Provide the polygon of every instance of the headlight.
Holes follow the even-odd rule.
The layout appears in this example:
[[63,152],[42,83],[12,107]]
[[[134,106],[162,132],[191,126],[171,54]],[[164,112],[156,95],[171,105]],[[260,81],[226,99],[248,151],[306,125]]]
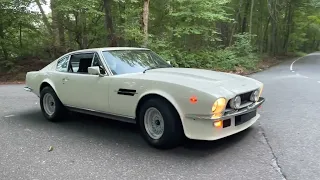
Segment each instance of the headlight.
[[241,97],[240,96],[236,96],[236,97],[230,100],[230,107],[234,109],[238,109],[240,107],[241,103]]
[[212,110],[213,114],[212,118],[220,118],[222,116],[222,112],[223,112],[226,106],[226,99],[224,98],[218,98],[214,103],[212,107]]
[[259,90],[256,90],[252,92],[250,97],[250,101],[257,102],[259,100],[259,96],[260,92]]

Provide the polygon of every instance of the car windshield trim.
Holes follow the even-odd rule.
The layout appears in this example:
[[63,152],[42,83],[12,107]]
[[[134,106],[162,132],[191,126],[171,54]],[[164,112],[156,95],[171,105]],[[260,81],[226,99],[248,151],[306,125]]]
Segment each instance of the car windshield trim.
[[166,68],[171,68],[172,66],[164,59],[153,51],[146,49],[130,49],[126,50],[108,50],[102,51],[102,54],[106,63],[114,75],[118,75],[123,74],[144,72],[151,69]]

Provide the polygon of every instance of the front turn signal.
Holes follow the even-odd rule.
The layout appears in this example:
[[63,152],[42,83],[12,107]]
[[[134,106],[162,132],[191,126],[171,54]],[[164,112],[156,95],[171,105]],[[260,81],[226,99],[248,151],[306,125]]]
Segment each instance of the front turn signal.
[[222,128],[223,124],[223,121],[221,120],[217,120],[213,122],[214,127],[218,128]]

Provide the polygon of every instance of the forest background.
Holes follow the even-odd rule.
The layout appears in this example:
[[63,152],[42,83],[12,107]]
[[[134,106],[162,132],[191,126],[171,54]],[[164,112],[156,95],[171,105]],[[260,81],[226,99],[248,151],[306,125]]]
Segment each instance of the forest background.
[[88,48],[118,46],[148,47],[178,67],[190,67],[210,69],[241,74],[246,74],[258,71],[280,62],[286,59],[304,55],[308,53],[320,50],[320,0],[49,0],[0,0],[0,82],[24,81],[26,71],[38,70],[56,58],[69,51]]

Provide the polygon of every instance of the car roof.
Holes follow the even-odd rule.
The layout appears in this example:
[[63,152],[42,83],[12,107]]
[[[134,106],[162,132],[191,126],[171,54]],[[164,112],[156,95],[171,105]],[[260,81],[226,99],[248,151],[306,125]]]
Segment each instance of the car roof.
[[71,53],[85,52],[88,51],[104,51],[119,50],[150,50],[147,48],[131,47],[103,47],[101,48],[97,48],[85,49],[68,52]]

